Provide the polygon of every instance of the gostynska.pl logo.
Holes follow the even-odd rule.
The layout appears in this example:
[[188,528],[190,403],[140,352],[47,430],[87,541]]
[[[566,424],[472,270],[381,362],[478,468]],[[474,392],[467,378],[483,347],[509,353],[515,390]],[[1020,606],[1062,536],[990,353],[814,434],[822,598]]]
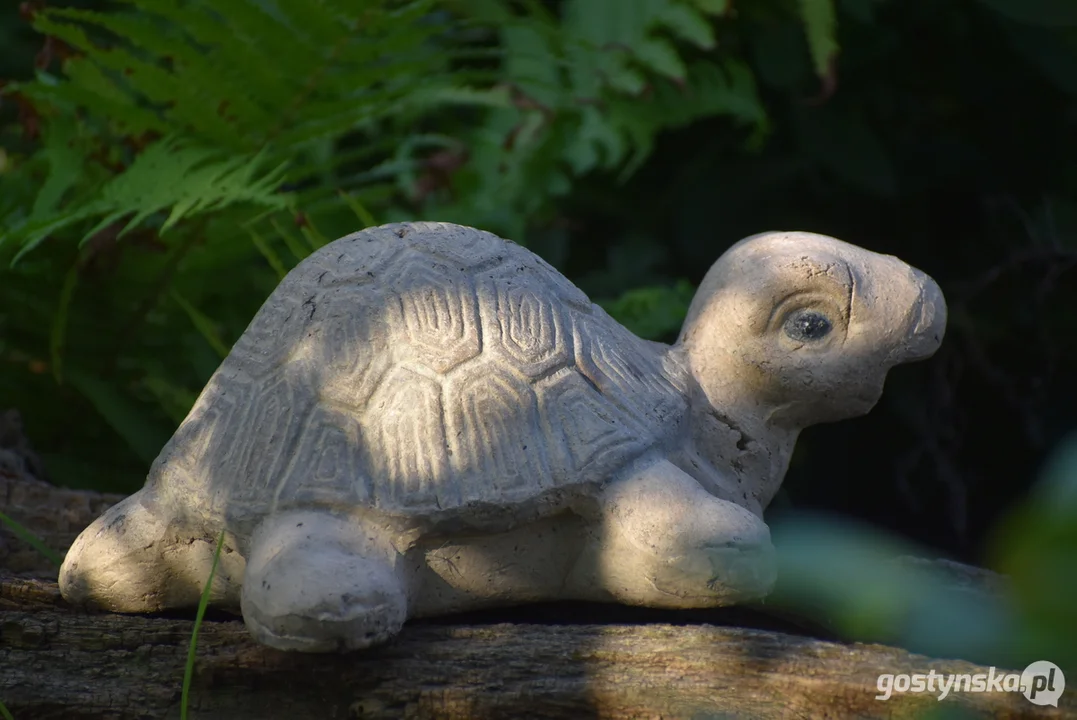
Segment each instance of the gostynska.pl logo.
[[981,693],[986,692],[1019,692],[1034,705],[1058,705],[1058,700],[1065,688],[1065,679],[1060,667],[1048,661],[1037,661],[1032,663],[1021,673],[1001,671],[992,666],[987,673],[971,674],[941,674],[932,669],[928,673],[898,674],[882,674],[877,678],[878,700],[888,700],[896,693],[936,693],[940,702],[952,693],[963,692]]

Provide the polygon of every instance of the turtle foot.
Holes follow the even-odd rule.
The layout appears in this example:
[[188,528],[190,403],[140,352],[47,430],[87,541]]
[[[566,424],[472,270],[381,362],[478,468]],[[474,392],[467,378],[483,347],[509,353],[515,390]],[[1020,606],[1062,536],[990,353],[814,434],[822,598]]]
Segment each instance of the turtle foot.
[[241,606],[247,628],[257,641],[276,649],[315,653],[361,649],[386,642],[397,634],[407,618],[408,600],[405,588],[387,559],[382,559],[374,548],[354,540],[362,528],[326,514],[304,512],[290,513],[267,520],[255,535],[243,585]]

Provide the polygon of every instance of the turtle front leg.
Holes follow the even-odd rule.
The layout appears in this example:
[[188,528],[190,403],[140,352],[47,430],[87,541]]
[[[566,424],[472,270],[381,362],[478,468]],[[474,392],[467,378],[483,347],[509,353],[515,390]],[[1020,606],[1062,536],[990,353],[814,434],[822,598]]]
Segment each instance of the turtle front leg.
[[711,495],[691,477],[664,459],[610,485],[599,498],[599,516],[589,529],[589,537],[569,580],[573,595],[584,599],[613,600],[628,604],[675,608],[714,607],[763,597],[771,590],[776,578],[775,558],[768,527],[751,511]]
[[359,522],[316,511],[292,511],[268,517],[253,534],[241,596],[241,606],[246,626],[256,641],[278,649],[311,652],[347,651],[381,644],[397,634],[407,618],[408,598],[406,583],[396,569],[395,552],[373,532],[366,532]]

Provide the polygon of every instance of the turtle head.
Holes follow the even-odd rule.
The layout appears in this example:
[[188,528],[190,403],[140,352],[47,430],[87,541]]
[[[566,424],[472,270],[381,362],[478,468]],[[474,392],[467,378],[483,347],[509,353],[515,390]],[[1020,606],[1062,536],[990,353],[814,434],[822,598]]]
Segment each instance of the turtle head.
[[897,365],[928,358],[940,347],[948,313],[941,290],[930,277],[892,256],[875,253],[827,236],[804,232],[770,232],[743,239],[727,251],[708,271],[691,305],[678,342],[686,354],[692,372],[711,406],[742,418],[746,412],[770,424],[796,429],[866,414],[880,398],[888,370]]

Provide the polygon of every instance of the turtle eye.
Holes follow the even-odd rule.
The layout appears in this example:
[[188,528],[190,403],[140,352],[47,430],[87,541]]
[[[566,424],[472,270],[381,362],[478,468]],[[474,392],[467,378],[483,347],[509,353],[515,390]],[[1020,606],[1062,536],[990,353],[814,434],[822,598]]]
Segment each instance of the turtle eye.
[[815,310],[800,310],[790,315],[783,327],[784,331],[788,337],[799,342],[808,342],[821,340],[831,331],[832,327],[831,323],[825,315]]

